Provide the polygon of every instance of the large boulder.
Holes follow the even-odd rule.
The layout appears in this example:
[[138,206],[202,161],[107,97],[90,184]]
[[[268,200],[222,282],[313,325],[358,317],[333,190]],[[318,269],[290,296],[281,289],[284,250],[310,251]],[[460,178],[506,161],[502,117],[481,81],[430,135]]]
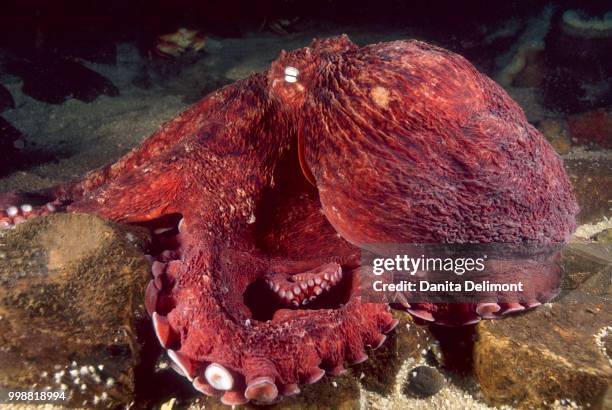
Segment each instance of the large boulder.
[[0,348],[0,390],[63,391],[66,399],[55,403],[75,407],[115,407],[133,402],[135,391],[135,370],[140,361],[141,348],[136,335],[140,321],[146,319],[143,303],[143,294],[149,273],[149,266],[141,250],[149,239],[144,230],[119,226],[90,215],[57,214],[46,217],[32,219],[11,230],[2,231],[0,238]]
[[612,322],[610,266],[603,266],[596,260],[581,261],[580,258],[566,257],[565,265],[569,272],[564,285],[565,292],[553,303],[546,304],[530,312],[501,320],[480,322],[477,329],[478,337],[474,352],[474,369],[485,397],[489,403],[496,405],[511,404],[523,408],[546,408],[555,403],[574,403],[592,408],[602,400],[612,382]]

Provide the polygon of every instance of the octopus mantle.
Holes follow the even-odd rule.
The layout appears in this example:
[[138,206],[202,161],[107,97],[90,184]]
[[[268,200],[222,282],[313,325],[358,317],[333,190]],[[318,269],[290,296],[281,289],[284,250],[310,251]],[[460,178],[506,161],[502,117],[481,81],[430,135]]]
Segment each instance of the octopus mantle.
[[[419,41],[398,41],[357,48],[346,36],[316,41],[309,47],[280,55],[266,73],[253,75],[213,93],[170,122],[118,162],[88,174],[83,180],[51,189],[47,205],[32,206],[33,197],[22,194],[2,195],[0,223],[7,228],[25,219],[62,209],[72,212],[95,213],[115,221],[149,226],[156,236],[150,256],[152,277],[145,293],[145,303],[160,342],[179,371],[202,393],[221,397],[223,403],[270,402],[299,392],[299,385],[344,372],[345,366],[367,360],[366,348],[378,348],[396,323],[385,304],[365,303],[359,297],[359,250],[373,243],[414,243],[566,241],[574,229],[577,208],[559,158],[504,91],[460,56]],[[540,303],[536,300],[523,304],[404,305],[420,320],[460,324],[530,308]]]

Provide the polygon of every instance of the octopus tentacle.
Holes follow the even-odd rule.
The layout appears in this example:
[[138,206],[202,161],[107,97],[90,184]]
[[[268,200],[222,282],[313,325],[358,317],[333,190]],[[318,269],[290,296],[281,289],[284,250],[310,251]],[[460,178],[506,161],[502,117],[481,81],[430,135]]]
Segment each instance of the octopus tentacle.
[[28,203],[23,203],[19,205],[7,205],[4,210],[0,210],[0,229],[6,229],[14,226],[34,217],[47,215],[57,211],[59,205],[49,202],[41,206],[34,206]]
[[455,326],[462,325],[470,325],[483,320],[500,319],[510,314],[523,312],[536,307],[542,304],[536,300],[531,301],[503,302],[458,303],[450,304],[411,303],[409,308],[402,308],[414,317],[417,322],[422,324],[433,323]]
[[180,170],[174,167],[171,153],[161,158],[158,162],[149,163],[126,173],[114,180],[85,195],[68,206],[68,211],[77,212],[95,213],[108,219],[119,222],[130,223],[149,221],[170,214],[178,212],[179,207],[186,184]]
[[118,180],[125,174],[148,163],[160,162],[161,158],[178,145],[201,134],[208,127],[222,125],[222,120],[215,121],[213,113],[223,113],[227,108],[227,101],[232,99],[237,90],[249,88],[254,79],[250,78],[235,83],[216,91],[192,106],[171,120],[161,125],[159,130],[150,136],[138,146],[114,163],[89,172],[81,179],[61,185],[50,190],[55,197],[62,199],[77,200],[105,185]]
[[[383,331],[389,330],[394,321],[384,305],[364,304],[357,299],[352,299],[339,309],[305,310],[280,309],[266,322],[253,319],[249,312],[232,302],[233,298],[242,298],[241,291],[258,278],[266,278],[266,266],[274,266],[268,262],[259,261],[260,270],[235,278],[232,271],[226,271],[227,267],[243,266],[244,257],[251,262],[261,256],[247,252],[232,253],[237,260],[221,261],[210,251],[212,243],[202,243],[199,235],[187,236],[180,242],[183,250],[178,272],[168,272],[171,262],[163,263],[156,259],[152,265],[152,288],[159,292],[153,313],[153,321],[160,344],[169,350],[179,372],[194,381],[194,386],[209,395],[223,389],[222,401],[229,404],[253,400],[260,402],[272,402],[281,394],[295,394],[298,384],[317,382],[328,370],[337,375],[346,362],[352,363],[366,359],[364,346],[378,347],[384,340]],[[329,263],[308,275],[324,274],[332,270],[338,271],[340,267],[337,263]],[[220,294],[215,288],[215,283],[227,283],[230,289]],[[197,292],[189,285],[194,279],[200,282]],[[202,376],[215,392],[198,382]],[[270,349],[271,344],[285,346],[281,351]],[[215,335],[203,330],[212,327],[219,330]],[[200,232],[199,227],[190,226],[187,232]],[[300,351],[299,355],[287,356],[286,351]],[[162,288],[158,290],[154,279],[161,279]],[[233,284],[226,280],[233,276]],[[197,246],[192,246],[192,241],[198,241]],[[207,256],[202,259],[202,249]]]

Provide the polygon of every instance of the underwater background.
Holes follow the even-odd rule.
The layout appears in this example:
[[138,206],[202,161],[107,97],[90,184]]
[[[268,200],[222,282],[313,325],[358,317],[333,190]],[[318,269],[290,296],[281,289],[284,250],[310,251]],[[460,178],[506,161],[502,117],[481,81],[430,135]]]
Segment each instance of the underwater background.
[[[596,296],[591,303],[583,298],[554,301],[528,313],[458,328],[417,326],[408,315],[399,315],[400,327],[387,344],[344,377],[329,378],[306,388],[297,397],[275,404],[275,408],[401,409],[570,408],[612,408],[612,360],[611,259],[605,248],[612,240],[612,5],[605,1],[470,1],[466,2],[381,0],[368,2],[327,0],[303,1],[112,1],[93,2],[61,1],[8,2],[0,6],[0,191],[35,191],[80,177],[90,170],[117,160],[166,122],[212,91],[267,68],[280,52],[307,46],[312,40],[346,33],[358,46],[400,39],[421,39],[462,55],[506,90],[563,159],[581,209],[574,241],[605,245],[600,255],[568,256],[565,288]],[[80,381],[92,380],[69,406],[109,407],[103,397],[113,396],[113,407],[180,409],[224,407],[215,399],[203,398],[192,391],[190,384],[177,377],[143,329],[135,328],[129,332],[145,333],[141,358],[134,358],[127,340],[102,342],[96,348],[108,351],[121,365],[83,370],[77,362],[40,377],[40,386],[81,386]],[[0,391],[14,375],[15,363],[0,365]],[[0,330],[5,307],[15,302],[0,289]],[[136,374],[136,380],[116,389],[117,375]],[[31,356],[25,373],[36,374],[36,355]],[[42,342],[4,339],[2,345]],[[105,227],[89,227],[92,232],[108,232]],[[67,330],[65,343],[74,343]]]

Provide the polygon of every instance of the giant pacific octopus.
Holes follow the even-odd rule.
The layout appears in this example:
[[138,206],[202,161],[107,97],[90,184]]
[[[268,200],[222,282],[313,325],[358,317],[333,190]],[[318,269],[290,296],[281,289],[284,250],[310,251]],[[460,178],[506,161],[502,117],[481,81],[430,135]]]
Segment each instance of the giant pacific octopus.
[[[566,242],[574,230],[577,208],[560,158],[503,90],[459,55],[421,41],[397,41],[359,47],[343,36],[315,41],[308,47],[280,54],[265,73],[255,74],[210,94],[170,122],[115,164],[90,172],[83,180],[54,188],[44,193],[53,199],[37,207],[26,194],[3,194],[0,221],[7,228],[28,218],[58,210],[98,214],[113,221],[150,226],[155,238],[151,252],[152,278],[143,296],[158,338],[178,370],[203,394],[219,396],[224,403],[269,402],[300,392],[299,385],[345,372],[345,366],[367,360],[367,350],[379,347],[397,323],[386,304],[362,302],[359,291],[360,249],[374,243]],[[527,304],[411,304],[405,306],[418,320],[459,324],[533,307],[538,301]]]

